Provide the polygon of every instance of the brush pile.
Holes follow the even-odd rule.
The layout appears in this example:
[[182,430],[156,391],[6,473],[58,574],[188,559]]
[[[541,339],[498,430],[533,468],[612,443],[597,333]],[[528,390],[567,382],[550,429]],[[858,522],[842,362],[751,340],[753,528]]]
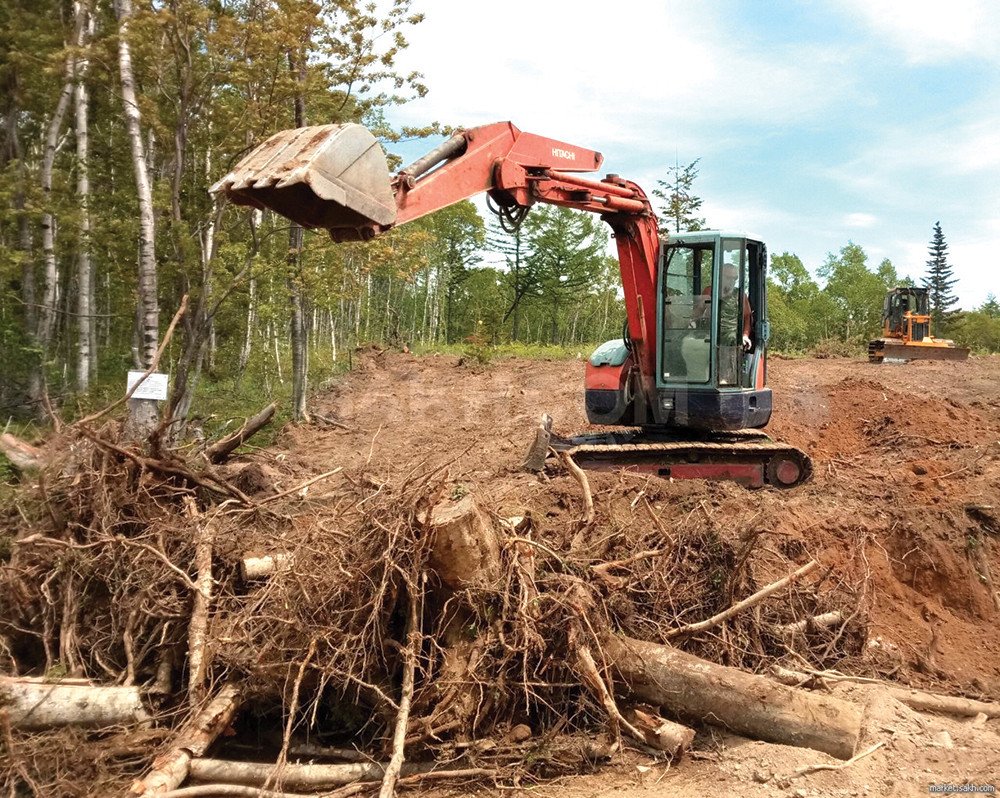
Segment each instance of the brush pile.
[[824,565],[791,540],[772,549],[765,523],[749,511],[718,518],[695,491],[627,475],[594,475],[593,508],[590,482],[545,481],[549,511],[503,515],[450,479],[448,464],[423,466],[392,479],[364,466],[312,475],[249,456],[234,464],[151,445],[149,453],[115,441],[115,427],[67,427],[44,450],[61,453],[27,478],[8,518],[0,584],[0,790],[13,796],[186,795],[181,784],[202,784],[203,795],[353,795],[437,782],[520,784],[593,769],[626,745],[662,760],[682,756],[700,723],[711,722],[751,736],[815,748],[845,760],[854,755],[862,729],[859,706],[756,675],[778,662],[813,673],[860,657],[866,647],[866,584],[862,553],[849,574]]

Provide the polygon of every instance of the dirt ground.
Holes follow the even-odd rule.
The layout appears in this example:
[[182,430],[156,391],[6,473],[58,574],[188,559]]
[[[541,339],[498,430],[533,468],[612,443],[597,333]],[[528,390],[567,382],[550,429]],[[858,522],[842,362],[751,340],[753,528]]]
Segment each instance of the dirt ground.
[[[601,474],[592,476],[596,502],[621,492],[648,490],[667,525],[676,520],[671,505],[698,505],[719,524],[759,524],[775,554],[798,550],[851,579],[864,582],[867,637],[863,653],[839,667],[849,673],[895,678],[912,686],[1000,701],[1000,541],[1000,357],[953,363],[878,365],[847,359],[771,359],[769,381],[776,397],[771,436],[804,449],[813,459],[815,472],[812,482],[787,492],[690,481],[649,487],[642,477]],[[579,502],[579,488],[569,475],[541,479],[518,470],[539,412],[551,413],[559,434],[587,430],[582,404],[582,361],[498,360],[486,365],[469,365],[456,358],[369,351],[355,354],[354,371],[320,390],[312,406],[326,426],[289,427],[271,454],[295,472],[364,466],[390,480],[432,466],[446,467],[458,494],[474,491],[501,515],[551,514],[553,488],[567,507]],[[797,768],[832,760],[815,752],[746,740],[706,728],[700,729],[693,754],[669,769],[632,753],[598,772],[531,789],[538,794],[563,796],[739,794],[752,795],[924,795],[931,784],[1000,784],[1000,719],[975,727],[971,722],[916,713],[866,686],[839,683],[832,688],[867,702],[865,746],[883,743],[874,753],[849,767],[791,778]],[[781,575],[786,559],[776,557],[774,579]]]

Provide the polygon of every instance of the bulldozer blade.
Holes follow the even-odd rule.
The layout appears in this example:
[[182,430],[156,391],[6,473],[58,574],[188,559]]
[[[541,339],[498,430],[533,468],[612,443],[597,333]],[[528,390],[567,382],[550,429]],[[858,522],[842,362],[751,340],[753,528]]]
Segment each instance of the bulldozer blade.
[[880,360],[935,360],[964,361],[969,357],[970,349],[961,347],[894,344],[886,343],[879,352]]
[[221,192],[236,204],[271,210],[307,228],[324,228],[343,237],[367,238],[373,226],[389,227],[395,222],[397,209],[384,150],[369,130],[358,124],[314,126],[281,131],[267,139],[236,165],[232,171],[210,188],[213,193]]

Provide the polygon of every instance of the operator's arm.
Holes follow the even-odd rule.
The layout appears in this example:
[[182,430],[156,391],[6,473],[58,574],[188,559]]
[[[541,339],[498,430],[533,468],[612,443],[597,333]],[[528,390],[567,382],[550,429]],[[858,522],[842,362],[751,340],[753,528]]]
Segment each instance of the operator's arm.
[[708,285],[701,293],[699,297],[702,301],[696,303],[692,310],[691,318],[692,322],[700,322],[705,320],[710,314],[712,290],[712,286]]
[[744,349],[750,351],[753,347],[753,343],[751,337],[753,318],[753,312],[747,294],[743,293],[742,298],[743,306],[742,319],[743,317],[742,341]]

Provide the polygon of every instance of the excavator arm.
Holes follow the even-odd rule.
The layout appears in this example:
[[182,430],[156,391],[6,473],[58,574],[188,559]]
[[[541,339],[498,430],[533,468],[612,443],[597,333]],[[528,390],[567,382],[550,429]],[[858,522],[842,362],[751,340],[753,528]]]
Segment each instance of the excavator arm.
[[657,221],[645,193],[638,185],[612,174],[600,181],[578,176],[599,169],[604,158],[598,152],[522,131],[507,121],[455,132],[446,142],[391,176],[381,146],[368,130],[357,124],[317,126],[279,132],[255,149],[211,189],[225,194],[234,203],[272,210],[307,228],[326,228],[336,241],[366,240],[395,227],[486,191],[503,216],[515,220],[537,202],[601,214],[615,233],[633,353],[645,388],[651,388],[655,372],[655,342],[648,337],[656,332],[656,274],[659,251]]

